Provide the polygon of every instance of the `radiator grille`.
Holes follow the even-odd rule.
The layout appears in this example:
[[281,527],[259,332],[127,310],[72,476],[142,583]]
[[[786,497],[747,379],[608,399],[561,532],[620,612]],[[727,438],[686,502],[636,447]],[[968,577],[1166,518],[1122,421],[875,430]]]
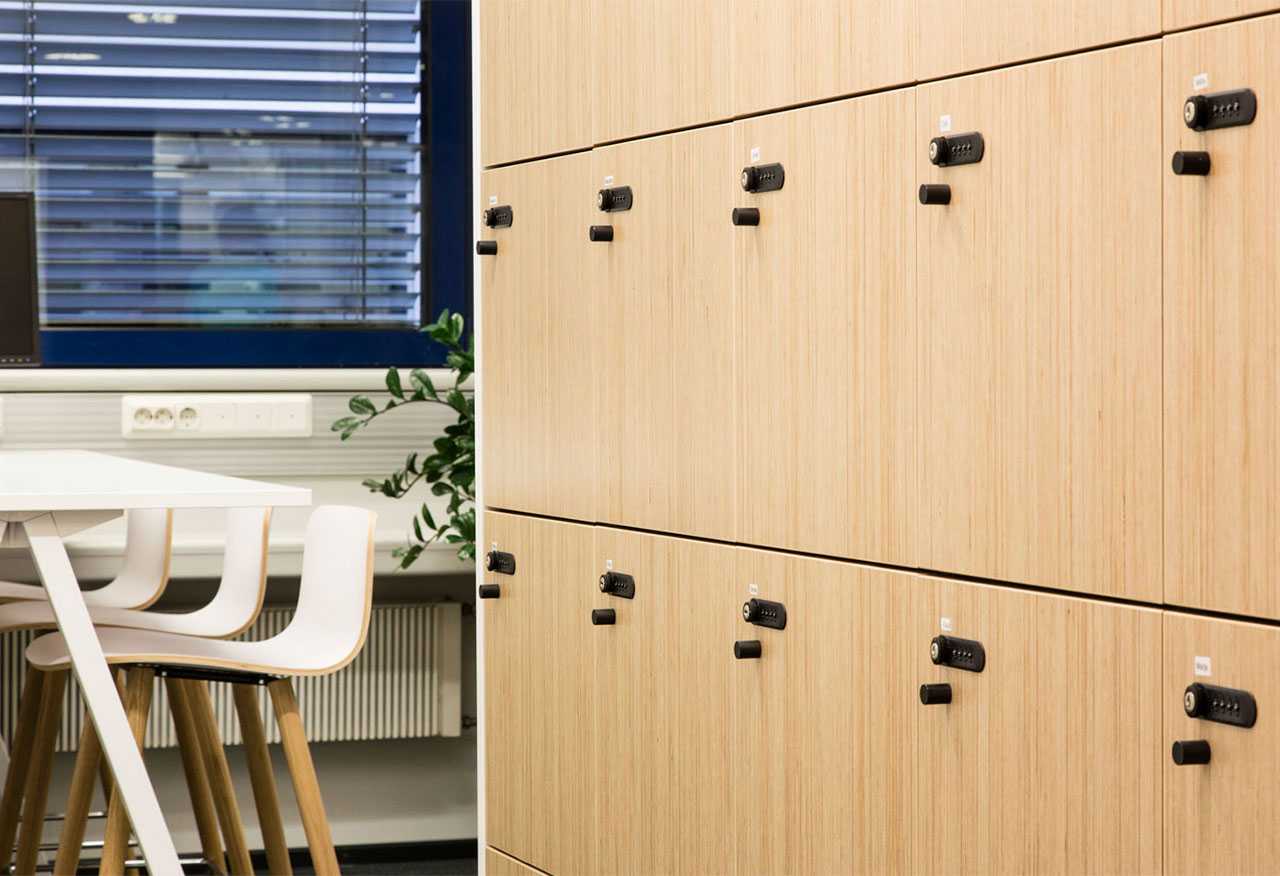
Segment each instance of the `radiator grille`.
[[[366,647],[347,668],[328,676],[293,679],[309,740],[317,742],[414,738],[461,735],[461,607],[458,602],[374,605]],[[0,725],[7,739],[12,739],[25,665],[23,653],[37,633],[21,632],[0,636]],[[146,737],[146,747],[174,747],[176,740],[163,684],[156,686]],[[82,725],[82,701],[73,675],[62,706],[63,719],[56,750],[75,751]],[[210,689],[223,741],[231,745],[242,741],[230,685],[214,683]],[[241,638],[249,641],[269,638],[284,629],[294,610],[269,607]],[[266,692],[260,696],[260,708],[269,741],[279,742],[279,733]]]

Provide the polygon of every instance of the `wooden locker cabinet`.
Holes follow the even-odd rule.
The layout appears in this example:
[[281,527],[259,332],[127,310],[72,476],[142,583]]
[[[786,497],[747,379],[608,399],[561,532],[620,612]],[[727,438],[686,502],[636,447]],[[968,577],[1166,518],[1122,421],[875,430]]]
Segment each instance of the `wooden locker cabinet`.
[[730,24],[737,0],[699,0],[693,4],[682,0],[590,0],[588,5],[591,33],[589,55],[592,64],[590,102],[593,141],[598,144],[722,120],[732,116],[733,43]]
[[917,566],[914,523],[919,493],[916,463],[916,324],[913,181],[911,150],[914,91],[904,90],[751,119],[734,124],[735,173],[747,166],[764,176],[770,164],[782,164],[782,188],[769,191],[738,191],[737,207],[758,210],[758,224],[737,227],[739,318],[737,352],[739,542]]
[[[1280,771],[1280,726],[1277,722],[1280,682],[1275,669],[1280,661],[1280,628],[1166,612],[1164,616],[1164,742],[1161,753],[1164,764],[1165,833],[1165,872],[1169,874],[1273,873],[1280,856],[1280,793],[1275,778]],[[1246,691],[1256,700],[1257,720],[1251,729],[1188,716],[1183,704],[1186,687],[1197,682]],[[1174,742],[1202,739],[1210,744],[1210,759],[1208,764],[1175,764],[1171,755]]]
[[1275,0],[1163,0],[1163,26],[1166,31],[1178,30],[1198,25],[1276,10],[1280,10],[1280,3]]
[[590,114],[591,86],[590,53],[584,50],[590,35],[590,19],[579,0],[480,0],[480,17],[481,161],[485,167],[588,147],[591,142]]
[[[915,154],[921,183],[950,186],[950,204],[918,206],[917,253],[920,312],[920,417],[926,568],[1160,602],[1161,553],[1160,307],[1160,200],[1159,43],[1153,42],[920,86]],[[928,156],[930,141],[947,127],[950,135],[981,132],[986,149],[979,163],[934,167]]]
[[[1274,451],[1280,423],[1280,310],[1280,222],[1274,205],[1280,197],[1280,171],[1273,152],[1280,128],[1274,96],[1280,91],[1280,73],[1273,60],[1280,41],[1280,15],[1166,37],[1164,41],[1164,270],[1165,602],[1280,619],[1280,596],[1274,573],[1280,562],[1280,512],[1274,499],[1280,487],[1280,463]],[[1196,132],[1183,123],[1183,104],[1189,97],[1245,88],[1254,89],[1259,105],[1251,125]],[[1176,151],[1208,151],[1212,167],[1208,176],[1178,176],[1171,169],[1171,156]]]
[[[917,79],[921,81],[1106,45],[1156,34],[1161,31],[1161,0],[1073,0],[1069,3],[1044,0],[914,0],[918,3]],[[1164,0],[1170,4],[1185,0]]]
[[595,298],[586,271],[589,224],[594,221],[589,155],[584,153],[484,172],[482,176],[482,210],[496,205],[512,208],[511,226],[485,229],[483,237],[497,242],[497,254],[482,256],[482,320],[485,387],[480,404],[487,431],[482,448],[487,506],[591,521],[595,512],[595,431],[593,357]]
[[598,795],[591,832],[595,846],[595,873],[720,873],[731,856],[730,775],[731,750],[723,739],[729,716],[732,636],[739,606],[734,600],[734,548],[610,529],[596,528],[594,566],[597,576],[609,568],[634,578],[633,599],[598,591],[591,603],[594,609],[614,611],[614,624],[589,627],[596,682],[591,708],[596,746],[593,779]]
[[738,551],[737,603],[756,597],[784,604],[787,626],[780,630],[747,623],[739,613],[732,635],[737,642],[760,641],[759,658],[732,659],[732,721],[728,741],[733,765],[731,822],[735,829],[736,872],[744,874],[908,872],[911,761],[915,713],[912,701],[911,658],[906,649],[911,578],[897,572],[742,548]]
[[613,240],[589,244],[598,305],[596,409],[600,426],[597,465],[598,521],[728,540],[734,539],[736,442],[733,368],[735,335],[734,230],[729,221],[736,176],[731,172],[732,132],[727,125],[596,149],[592,153],[592,196],[627,186],[633,196],[631,209],[596,213],[592,221],[612,226]]
[[734,45],[733,84],[733,106],[735,114],[744,115],[908,83],[915,79],[913,59],[916,0],[841,0],[835,3],[830,0],[736,0],[725,29],[731,33]]
[[595,873],[590,829],[595,817],[595,777],[591,774],[597,742],[589,717],[594,695],[595,669],[591,661],[592,633],[590,614],[596,592],[592,571],[593,529],[585,526],[486,512],[485,535],[496,548],[515,556],[515,574],[485,573],[485,584],[498,584],[500,596],[479,601],[485,614],[486,754],[486,842],[508,853],[555,874]]
[[[919,684],[950,684],[952,702],[925,705],[916,699],[918,746],[911,872],[916,874],[1157,873],[1161,870],[1160,615],[1158,611],[937,579],[925,579],[913,591],[912,647]],[[982,643],[986,667],[979,673],[932,663],[929,644],[939,634]]]

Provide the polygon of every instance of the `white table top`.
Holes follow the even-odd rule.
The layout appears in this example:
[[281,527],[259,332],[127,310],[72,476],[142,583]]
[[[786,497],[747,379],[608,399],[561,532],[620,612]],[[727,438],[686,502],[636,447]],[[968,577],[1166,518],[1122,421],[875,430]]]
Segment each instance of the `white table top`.
[[204,508],[304,506],[312,504],[310,489],[272,484],[139,461],[94,452],[58,450],[54,451],[0,451],[0,512],[124,510],[138,508]]

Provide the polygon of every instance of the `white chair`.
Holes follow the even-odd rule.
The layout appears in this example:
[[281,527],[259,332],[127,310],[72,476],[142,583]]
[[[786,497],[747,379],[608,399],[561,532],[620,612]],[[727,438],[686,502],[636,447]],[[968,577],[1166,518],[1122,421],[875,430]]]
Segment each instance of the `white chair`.
[[[191,612],[169,613],[90,604],[89,615],[98,626],[130,627],[183,635],[222,638],[236,636],[250,626],[259,615],[265,595],[270,508],[244,508],[229,511],[222,580],[211,602]],[[10,766],[0,800],[0,869],[6,869],[20,820],[16,864],[17,872],[29,872],[37,860],[66,673],[42,673],[29,666],[20,706]],[[59,872],[75,872],[100,757],[97,737],[87,719],[81,738],[81,753],[86,759],[84,781],[73,786],[59,848]],[[217,861],[222,852],[200,750],[193,738],[183,748],[183,759],[207,859]],[[134,550],[117,582],[127,582],[107,601],[121,601],[143,595],[139,582],[156,569],[147,561],[160,544],[136,529],[131,514],[130,545]],[[0,605],[0,634],[21,630],[57,628],[50,603],[29,600]],[[167,580],[169,550],[165,539],[163,580]],[[166,534],[169,515],[164,511]]]
[[[86,605],[117,608],[142,609],[154,603],[162,594],[168,582],[171,551],[172,529],[172,512],[167,509],[146,509],[128,512],[126,523],[127,530],[124,563],[120,572],[110,583],[98,589],[84,592]],[[24,600],[47,601],[47,596],[42,586],[0,580],[0,600]]]
[[[255,686],[264,685],[269,690],[316,874],[339,873],[331,835],[290,676],[330,674],[347,665],[362,649],[368,630],[373,585],[374,513],[360,508],[331,506],[315,509],[307,527],[297,612],[288,627],[276,637],[260,642],[223,641],[136,629],[100,628],[100,642],[109,664],[129,667],[126,709],[140,741],[149,710],[152,681],[157,674],[165,677],[171,695],[185,696],[212,778],[226,769],[204,681],[236,684],[236,703],[243,724],[247,711],[257,719]],[[102,872],[119,873],[123,868],[130,826],[118,795],[113,793],[109,808]],[[59,632],[39,638],[26,651],[30,665],[43,672],[64,672],[70,665],[66,643]],[[225,831],[228,820],[238,817],[228,775],[214,787],[215,802]],[[261,726],[245,734],[251,769],[264,761],[271,775]],[[266,840],[270,873],[289,873],[287,851]],[[254,783],[261,821],[279,825],[278,800],[265,805]],[[238,863],[233,855],[232,872],[251,872],[246,856]],[[274,783],[264,789],[274,798]],[[78,758],[76,776],[83,773]]]

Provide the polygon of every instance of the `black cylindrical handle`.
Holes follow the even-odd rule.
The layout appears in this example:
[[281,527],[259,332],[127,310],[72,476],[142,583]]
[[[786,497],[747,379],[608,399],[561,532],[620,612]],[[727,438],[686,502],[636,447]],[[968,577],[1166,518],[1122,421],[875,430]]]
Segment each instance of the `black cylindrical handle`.
[[616,613],[614,609],[593,609],[591,615],[591,621],[593,625],[614,625],[616,622]]
[[592,225],[589,229],[589,240],[593,242],[609,242],[613,240],[614,233],[612,225]]
[[938,683],[936,684],[921,684],[919,691],[920,702],[924,705],[950,704],[952,700],[952,689],[950,683]]
[[493,599],[500,598],[500,585],[496,584],[484,584],[479,586],[478,591],[480,599]]
[[480,240],[476,242],[476,255],[496,255],[498,251],[498,245],[497,241],[491,240]]
[[734,655],[736,659],[757,659],[761,657],[762,653],[762,643],[758,640],[744,640],[734,642]]
[[1209,174],[1211,169],[1211,160],[1209,152],[1199,151],[1176,151],[1172,158],[1172,169],[1175,175],[1193,175],[1204,176]]
[[949,205],[951,201],[951,187],[946,184],[922,184],[919,189],[919,200],[922,205]]
[[1211,757],[1211,751],[1209,742],[1205,740],[1188,740],[1184,741],[1175,741],[1172,746],[1172,759],[1176,765],[1190,765],[1209,764]]
[[731,217],[733,226],[758,226],[760,223],[760,209],[747,207],[748,208],[733,208]]

